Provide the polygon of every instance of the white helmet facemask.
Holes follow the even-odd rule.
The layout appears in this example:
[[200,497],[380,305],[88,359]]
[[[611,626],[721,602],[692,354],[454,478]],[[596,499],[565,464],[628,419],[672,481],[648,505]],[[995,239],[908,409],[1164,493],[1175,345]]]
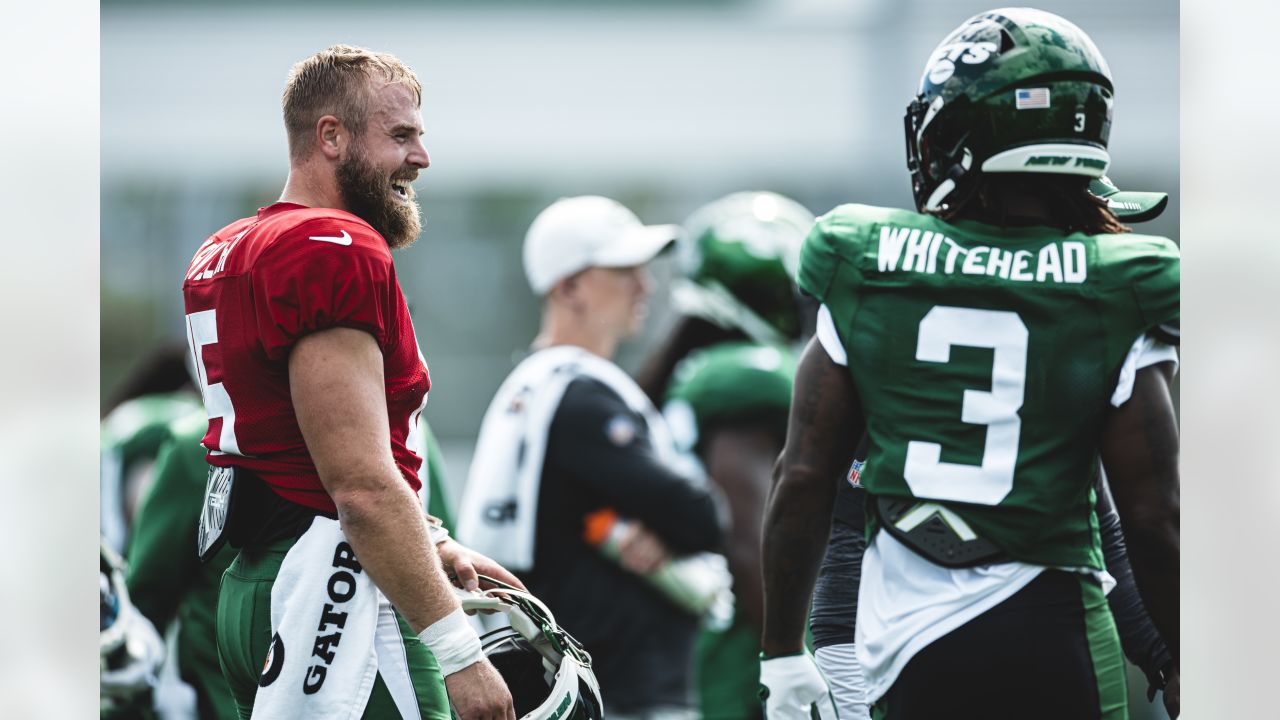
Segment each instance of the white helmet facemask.
[[498,585],[493,588],[475,593],[454,589],[464,611],[483,611],[504,613],[509,624],[484,634],[480,639],[486,656],[513,649],[535,652],[540,656],[548,695],[536,707],[522,715],[522,720],[545,720],[579,718],[595,719],[603,717],[602,700],[598,683],[591,668],[591,657],[578,641],[558,626],[551,611],[533,595],[487,577],[481,577],[482,583]]

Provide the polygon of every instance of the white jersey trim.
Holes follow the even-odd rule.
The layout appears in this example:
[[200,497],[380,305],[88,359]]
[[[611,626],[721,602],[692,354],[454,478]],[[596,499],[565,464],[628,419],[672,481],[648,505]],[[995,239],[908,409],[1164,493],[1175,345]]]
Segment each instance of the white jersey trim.
[[1110,401],[1113,407],[1120,407],[1130,399],[1138,370],[1164,362],[1173,362],[1175,375],[1178,369],[1178,355],[1176,349],[1172,346],[1161,342],[1150,335],[1143,335],[1136,340],[1126,356]]
[[820,343],[834,363],[843,366],[848,366],[847,353],[839,337],[834,325],[834,320],[828,307],[824,303],[819,308],[817,316],[816,335]]
[[[1123,405],[1131,396],[1137,371],[1149,366],[1165,362],[1173,362],[1175,375],[1178,369],[1179,363],[1177,351],[1173,346],[1163,343],[1149,335],[1143,335],[1136,340],[1126,357],[1111,398],[1111,404],[1116,407]],[[848,366],[847,353],[836,330],[831,312],[823,303],[818,310],[816,328],[816,335],[820,343],[832,361],[841,366]]]

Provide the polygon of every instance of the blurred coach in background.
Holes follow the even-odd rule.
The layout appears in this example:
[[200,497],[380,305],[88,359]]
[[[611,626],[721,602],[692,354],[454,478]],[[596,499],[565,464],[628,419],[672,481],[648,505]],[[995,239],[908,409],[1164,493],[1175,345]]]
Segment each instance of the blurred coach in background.
[[502,384],[484,417],[459,516],[459,538],[514,571],[591,653],[609,718],[683,718],[696,716],[689,678],[698,619],[646,579],[672,558],[718,549],[724,536],[716,504],[705,481],[682,465],[663,420],[634,381],[611,361],[621,341],[635,334],[642,325],[650,283],[645,265],[674,241],[676,226],[644,226],[629,209],[606,197],[588,196],[562,199],[544,210],[531,225],[524,243],[524,265],[532,289],[543,301],[543,320],[532,351]]

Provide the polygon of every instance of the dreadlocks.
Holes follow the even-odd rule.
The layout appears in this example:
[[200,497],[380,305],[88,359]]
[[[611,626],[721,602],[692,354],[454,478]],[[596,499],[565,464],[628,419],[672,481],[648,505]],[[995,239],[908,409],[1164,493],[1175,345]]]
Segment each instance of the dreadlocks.
[[1046,206],[1049,214],[1047,224],[1061,229],[1066,233],[1080,232],[1089,235],[1126,233],[1132,230],[1120,222],[1104,200],[1088,191],[1088,177],[1062,174],[998,173],[983,173],[970,184],[966,192],[955,193],[955,201],[932,213],[946,221],[962,218],[974,219],[999,226],[1009,226],[1020,214],[1011,211],[1010,204],[1007,199],[1018,195],[1038,199]]

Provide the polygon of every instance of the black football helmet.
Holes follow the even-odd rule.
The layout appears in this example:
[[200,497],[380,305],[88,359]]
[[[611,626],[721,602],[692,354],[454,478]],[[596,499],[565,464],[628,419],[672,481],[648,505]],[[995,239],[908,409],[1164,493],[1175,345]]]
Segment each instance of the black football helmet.
[[1090,38],[1078,27],[1055,14],[1028,8],[1007,8],[984,12],[969,19],[944,39],[927,61],[917,93],[904,118],[908,164],[918,211],[941,210],[966,193],[982,173],[1051,173],[1103,177],[1111,161],[1107,149],[1111,125],[1114,88],[1108,64]]
[[456,591],[464,610],[498,611],[505,614],[509,624],[481,636],[482,648],[487,658],[503,677],[513,698],[516,714],[523,720],[602,720],[603,704],[599,685],[591,668],[591,657],[578,641],[557,625],[551,612],[533,595],[491,578],[481,576],[482,583],[498,586],[478,594]]

